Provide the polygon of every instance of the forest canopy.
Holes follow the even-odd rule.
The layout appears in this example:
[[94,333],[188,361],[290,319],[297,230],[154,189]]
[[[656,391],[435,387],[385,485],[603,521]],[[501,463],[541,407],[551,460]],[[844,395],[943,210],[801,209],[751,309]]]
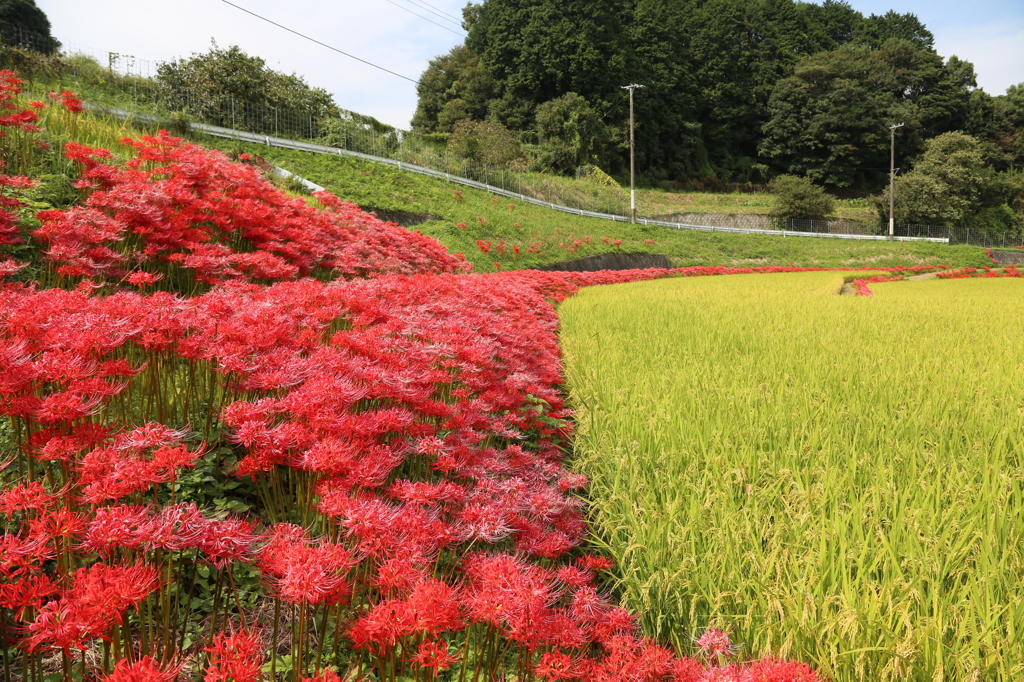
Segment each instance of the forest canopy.
[[430,62],[418,85],[419,103],[412,124],[417,132],[449,134],[460,120],[488,121],[506,126],[555,170],[585,161],[616,174],[628,165],[628,82],[645,85],[635,96],[637,163],[649,182],[692,179],[763,183],[780,174],[798,174],[830,188],[864,192],[879,191],[888,180],[889,124],[903,121],[896,154],[908,160],[921,156],[929,139],[956,130],[977,138],[996,171],[1024,165],[1022,86],[996,98],[978,89],[973,65],[952,55],[947,60],[935,52],[932,34],[914,14],[863,15],[842,0],[826,0],[820,4],[783,0],[485,0],[464,8],[465,43]]

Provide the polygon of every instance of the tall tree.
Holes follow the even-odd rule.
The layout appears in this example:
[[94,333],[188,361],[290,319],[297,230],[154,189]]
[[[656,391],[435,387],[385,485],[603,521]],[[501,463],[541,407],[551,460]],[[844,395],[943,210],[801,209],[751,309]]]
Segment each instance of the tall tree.
[[[221,49],[214,44],[207,53],[196,53],[189,58],[160,64],[157,71],[157,80],[166,101],[173,108],[187,109],[202,116],[226,117],[233,110],[236,116],[272,117],[274,108],[278,110],[283,123],[283,118],[314,119],[337,115],[338,110],[330,94],[323,89],[310,87],[303,78],[294,74],[284,74],[270,69],[262,58],[248,55],[237,46]],[[256,129],[266,129],[261,121]]]
[[899,137],[898,155],[903,160],[918,152],[923,140],[951,130],[961,129],[966,123],[970,99],[973,67],[959,59],[946,64],[932,51],[920,49],[907,40],[889,39],[878,49],[849,45],[801,60],[792,76],[779,80],[774,89],[769,106],[771,118],[764,126],[760,152],[781,172],[803,175],[830,186],[873,189],[882,185],[888,172],[889,142],[888,126],[899,121],[906,124]]
[[481,63],[479,56],[463,45],[458,45],[447,54],[431,60],[417,85],[418,101],[417,108],[412,120],[413,129],[420,132],[450,132],[455,122],[463,119],[484,120],[487,116],[490,103],[497,93],[496,83]]
[[0,0],[0,32],[4,43],[23,47],[47,54],[54,52],[59,49],[61,43],[52,36],[50,21],[44,12],[36,5],[34,0]]

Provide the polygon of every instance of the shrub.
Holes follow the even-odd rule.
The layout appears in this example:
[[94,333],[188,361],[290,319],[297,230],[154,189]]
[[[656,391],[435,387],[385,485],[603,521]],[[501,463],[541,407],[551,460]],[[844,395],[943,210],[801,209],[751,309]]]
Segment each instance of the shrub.
[[448,141],[448,149],[454,155],[490,166],[502,167],[507,166],[522,156],[522,151],[518,142],[511,132],[500,123],[489,121],[476,121],[465,119],[455,123]]
[[771,214],[780,218],[821,219],[834,211],[835,198],[806,178],[789,175],[782,175],[773,179],[769,185],[769,190],[775,198]]

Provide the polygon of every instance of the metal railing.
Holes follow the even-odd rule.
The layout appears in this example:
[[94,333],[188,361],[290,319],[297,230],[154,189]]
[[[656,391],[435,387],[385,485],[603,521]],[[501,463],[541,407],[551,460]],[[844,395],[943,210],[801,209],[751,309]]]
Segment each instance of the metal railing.
[[[592,211],[541,200],[518,192],[396,159],[392,159],[304,141],[277,137],[205,124],[191,124],[192,129],[212,136],[275,147],[328,155],[347,156],[390,165],[400,169],[433,177],[457,184],[482,190],[501,196],[571,214],[620,222],[630,222],[630,217]],[[638,224],[711,232],[742,234],[760,234],[787,237],[814,237],[862,240],[888,240],[889,236],[838,234],[781,229],[777,230],[749,229],[670,222],[637,218]],[[159,117],[131,112],[124,109],[87,105],[91,110],[116,116],[123,119],[131,118],[152,124],[158,124],[162,121]],[[948,238],[912,236],[896,236],[896,241],[924,241],[946,243]]]

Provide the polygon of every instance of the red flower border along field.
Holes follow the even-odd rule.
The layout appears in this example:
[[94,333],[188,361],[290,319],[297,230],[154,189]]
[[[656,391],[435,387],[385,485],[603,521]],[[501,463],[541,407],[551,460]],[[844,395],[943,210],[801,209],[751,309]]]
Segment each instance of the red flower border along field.
[[[84,201],[69,209],[33,213],[18,200],[29,178],[3,176],[2,244],[41,244],[45,252],[30,266],[5,257],[0,274],[35,279],[0,284],[0,412],[10,420],[0,433],[13,449],[2,463],[0,585],[4,680],[100,679],[164,682],[180,678],[241,682],[263,679],[372,680],[493,679],[794,682],[820,679],[807,664],[785,661],[736,662],[727,636],[709,629],[688,652],[676,652],[640,636],[635,620],[599,589],[610,560],[580,551],[587,532],[581,495],[588,482],[561,462],[571,439],[570,411],[563,402],[555,304],[583,286],[666,277],[800,270],[796,268],[697,268],[586,274],[522,272],[470,276],[463,261],[426,236],[383,222],[325,193],[316,208],[275,188],[253,167],[163,134],[127,142],[135,156],[120,164],[109,151],[68,143],[65,155],[78,164]],[[17,111],[18,80],[8,72],[3,77],[5,144],[34,145],[38,110],[51,106],[78,115],[71,93]]]

